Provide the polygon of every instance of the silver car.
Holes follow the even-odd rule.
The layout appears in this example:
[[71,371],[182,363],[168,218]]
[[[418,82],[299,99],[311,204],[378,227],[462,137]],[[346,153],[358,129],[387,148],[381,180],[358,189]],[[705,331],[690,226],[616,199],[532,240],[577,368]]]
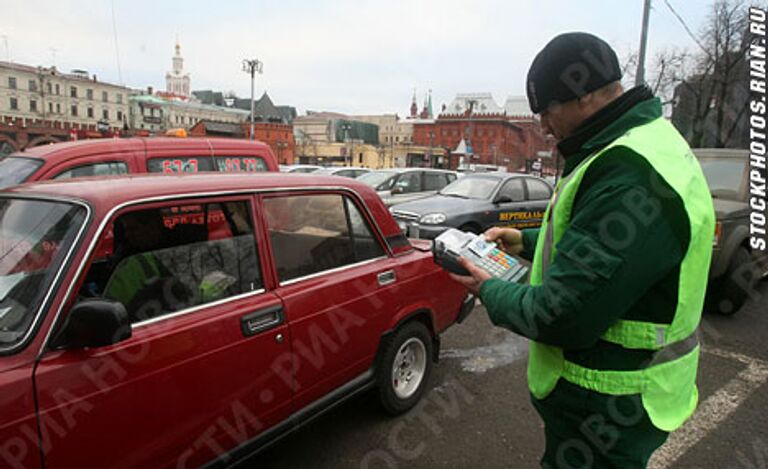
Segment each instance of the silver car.
[[372,186],[378,193],[387,206],[412,201],[432,195],[450,183],[456,180],[458,176],[454,171],[424,168],[392,168],[372,171],[359,177],[358,179]]
[[332,175],[353,178],[357,178],[362,175],[369,173],[371,170],[367,168],[357,167],[345,167],[339,166],[337,167],[325,167],[321,169],[314,171],[313,174],[321,175]]

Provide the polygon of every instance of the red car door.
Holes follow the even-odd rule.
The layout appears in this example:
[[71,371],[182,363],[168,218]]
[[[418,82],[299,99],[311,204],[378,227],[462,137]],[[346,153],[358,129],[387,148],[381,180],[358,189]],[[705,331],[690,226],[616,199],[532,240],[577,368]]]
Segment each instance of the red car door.
[[277,366],[295,374],[294,409],[300,409],[353,379],[361,377],[371,366],[382,332],[390,317],[398,308],[395,262],[387,254],[373,227],[367,219],[361,203],[348,194],[318,192],[314,193],[272,195],[263,199],[264,210],[276,272],[279,283],[276,292],[283,300],[292,341],[293,361],[285,357]]
[[[128,219],[144,219],[140,232],[146,235],[160,228],[166,239],[151,250],[123,258],[104,281],[92,265],[83,280],[80,291],[91,290],[108,299],[126,297],[125,289],[114,287],[134,256],[143,256],[144,264],[151,262],[163,287],[143,289],[123,302],[134,321],[131,338],[113,345],[94,349],[48,351],[40,361],[35,374],[43,448],[47,467],[196,467],[214,459],[228,460],[227,452],[289,416],[292,378],[272,365],[281,356],[289,353],[290,342],[281,299],[263,288],[263,254],[257,247],[259,233],[253,229],[251,199],[240,198],[158,203],[121,212],[115,222],[115,252],[121,252],[121,246],[135,243]],[[209,239],[206,226],[177,223],[169,230],[167,218],[194,210],[226,214],[230,229],[228,238],[218,229],[216,239]],[[51,416],[67,415],[72,431],[60,431]],[[151,219],[162,221],[162,228],[151,225]],[[158,282],[142,282],[151,286]]]

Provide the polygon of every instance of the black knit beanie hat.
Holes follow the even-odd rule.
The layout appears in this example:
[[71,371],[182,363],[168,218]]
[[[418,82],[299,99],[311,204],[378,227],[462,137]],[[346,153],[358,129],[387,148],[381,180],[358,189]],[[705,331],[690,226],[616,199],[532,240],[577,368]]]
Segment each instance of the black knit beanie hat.
[[531,110],[535,113],[539,113],[552,105],[567,102],[581,97],[610,83],[621,79],[622,73],[615,51],[603,40],[591,34],[580,32],[573,32],[559,35],[552,39],[536,56],[529,70],[527,78],[527,94]]

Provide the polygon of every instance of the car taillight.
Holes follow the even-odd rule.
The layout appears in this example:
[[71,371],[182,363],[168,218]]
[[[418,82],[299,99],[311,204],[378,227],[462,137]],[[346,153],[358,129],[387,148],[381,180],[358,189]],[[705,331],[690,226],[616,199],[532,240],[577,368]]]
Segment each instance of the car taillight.
[[713,239],[713,247],[717,247],[719,244],[722,228],[722,222],[718,221],[717,221],[715,225],[715,231]]

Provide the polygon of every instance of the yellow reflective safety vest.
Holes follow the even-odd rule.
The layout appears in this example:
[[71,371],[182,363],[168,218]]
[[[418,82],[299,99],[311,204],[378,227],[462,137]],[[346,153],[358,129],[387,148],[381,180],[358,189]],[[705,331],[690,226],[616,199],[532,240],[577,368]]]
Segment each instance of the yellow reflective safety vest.
[[[698,162],[683,138],[665,118],[658,118],[648,123],[634,128],[598,152],[588,157],[566,178],[559,182],[545,215],[537,241],[531,273],[531,285],[540,285],[548,266],[555,256],[557,244],[570,225],[572,207],[581,181],[589,166],[615,146],[628,147],[643,157],[682,200],[689,220],[690,242],[680,265],[678,299],[673,321],[669,325],[633,320],[619,320],[600,338],[628,349],[654,350],[653,358],[644,369],[624,371],[590,369],[565,360],[561,348],[531,341],[528,368],[529,389],[535,398],[542,399],[552,391],[560,378],[587,389],[609,395],[623,395],[640,394],[645,409],[654,425],[663,431],[674,431],[695,411],[698,395],[695,382],[700,351],[696,333],[701,316],[711,257],[715,216],[709,189]],[[647,253],[660,256],[665,253]]]

